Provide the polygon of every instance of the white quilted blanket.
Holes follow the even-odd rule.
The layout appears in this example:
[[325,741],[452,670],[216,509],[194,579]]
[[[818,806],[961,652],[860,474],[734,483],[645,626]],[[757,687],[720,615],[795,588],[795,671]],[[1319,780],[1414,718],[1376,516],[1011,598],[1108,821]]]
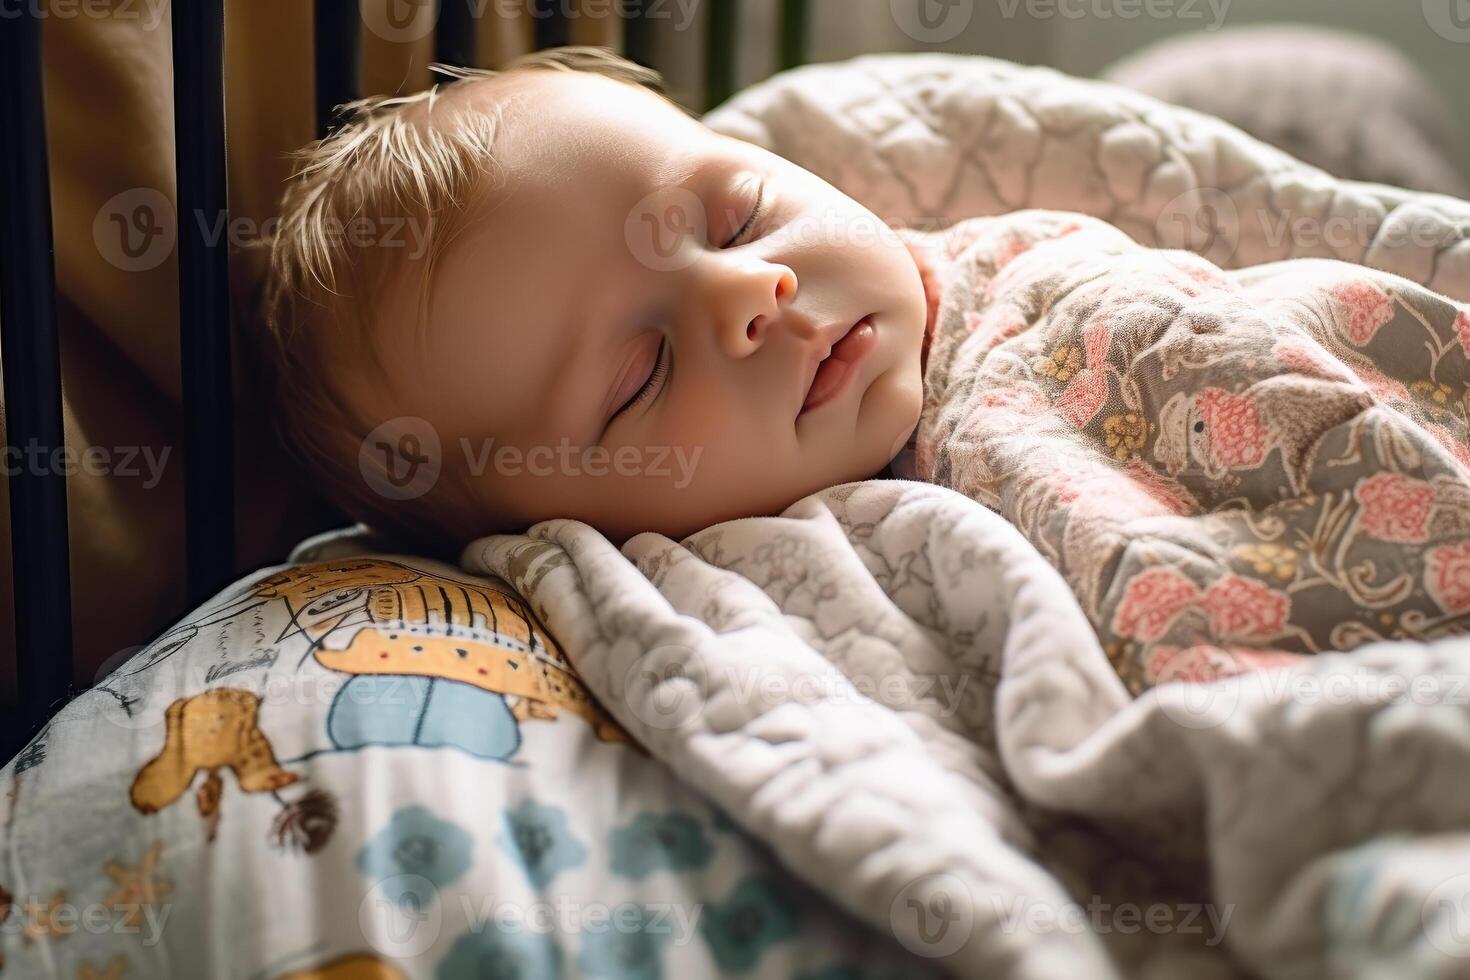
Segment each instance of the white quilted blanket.
[[[590,689],[646,748],[769,844],[787,865],[864,920],[961,977],[1461,976],[1470,964],[1470,684],[1470,643],[1378,644],[1209,684],[1163,684],[1131,700],[1062,579],[1010,523],[943,487],[903,481],[871,481],[823,490],[777,516],[715,525],[681,542],[642,534],[618,549],[584,524],[558,520],[470,544],[463,563],[512,582],[558,639]],[[1149,245],[1173,229],[1210,233],[1188,242],[1226,266],[1321,253],[1396,272],[1457,298],[1470,299],[1470,205],[1447,198],[1333,180],[1217,122],[1124,91],[982,59],[929,56],[873,58],[795,72],[746,93],[711,119],[719,128],[763,142],[831,180],[894,223],[935,224],[1023,207],[1078,210],[1109,219]],[[1322,253],[1297,233],[1275,248],[1264,235],[1279,215],[1367,219],[1360,237]]]
[[794,505],[783,517],[720,524],[679,543],[651,534],[634,538],[620,551],[583,524],[561,520],[538,525],[529,537],[488,537],[469,549],[468,564],[510,578],[563,643],[589,687],[649,750],[773,847],[783,861],[856,914],[965,977],[1235,976],[1236,960],[1263,976],[1453,976],[1464,964],[1463,903],[1470,900],[1469,718],[1465,710],[1467,643],[1380,645],[1310,659],[1304,669],[1244,675],[1216,685],[1164,685],[1130,702],[1060,577],[1004,519],[943,488],[904,481],[873,481],[830,489]]
[[1398,274],[1459,300],[1470,300],[1470,204],[1459,199],[1333,178],[1213,117],[1174,107],[1128,89],[983,57],[923,54],[865,56],[845,63],[804,67],[749,89],[705,118],[711,128],[767,147],[821,176],[895,226],[945,227],[960,219],[1032,208],[1083,212],[1107,220],[1144,245],[1192,249],[1229,269],[1294,257],[1337,258]]

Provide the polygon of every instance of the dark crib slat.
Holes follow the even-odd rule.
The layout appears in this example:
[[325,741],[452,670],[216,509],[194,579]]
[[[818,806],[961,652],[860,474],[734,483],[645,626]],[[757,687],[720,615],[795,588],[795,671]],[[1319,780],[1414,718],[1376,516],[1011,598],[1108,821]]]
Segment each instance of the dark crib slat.
[[440,9],[435,38],[435,57],[438,62],[465,67],[477,67],[476,23],[474,8],[480,6],[472,0],[440,0]]
[[705,108],[709,109],[719,105],[731,96],[735,90],[737,49],[739,40],[737,0],[711,0],[709,5],[706,46],[706,87]]
[[186,563],[188,601],[194,605],[231,581],[235,568],[233,435],[231,403],[230,303],[226,236],[217,232],[228,219],[223,91],[223,0],[190,0],[172,3],[174,85],[179,227],[180,333],[184,420]]
[[573,0],[535,0],[532,9],[534,24],[534,44],[537,49],[568,45],[570,41],[570,25],[565,5]]
[[359,79],[361,42],[361,22],[358,0],[316,0],[314,9],[316,106],[319,136],[324,137],[343,121],[337,107],[356,99],[360,89]]
[[778,60],[779,68],[783,70],[799,66],[806,63],[809,57],[808,51],[810,28],[810,0],[782,0]]
[[623,33],[623,55],[629,60],[646,67],[653,67],[654,60],[652,24],[647,14],[647,0],[623,0],[622,8],[624,12]]
[[72,668],[72,642],[65,470],[50,464],[54,451],[64,445],[58,340],[55,313],[53,245],[41,61],[41,22],[33,14],[0,18],[0,89],[0,228],[0,357],[3,361],[6,468],[9,475],[19,709],[8,731],[0,732],[5,760],[57,709],[67,696]]

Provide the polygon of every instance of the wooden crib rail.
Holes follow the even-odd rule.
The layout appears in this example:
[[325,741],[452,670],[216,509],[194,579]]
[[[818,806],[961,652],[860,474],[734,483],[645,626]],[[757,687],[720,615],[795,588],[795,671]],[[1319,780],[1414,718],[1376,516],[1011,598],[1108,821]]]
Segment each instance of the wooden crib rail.
[[[0,133],[7,134],[0,142],[0,356],[3,366],[7,464],[11,449],[40,448],[46,455],[64,444],[50,195],[41,66],[41,20],[30,15],[0,20]],[[57,467],[12,466],[9,484],[19,711],[13,722],[29,733],[64,702],[70,676],[71,618],[65,474]]]
[[[184,427],[186,584],[188,605],[195,605],[227,584],[235,573],[235,512],[228,249],[226,236],[211,235],[212,220],[179,220],[178,247],[180,350]],[[228,215],[224,106],[224,0],[180,0],[171,4],[172,20],[177,188],[177,213],[182,217]]]

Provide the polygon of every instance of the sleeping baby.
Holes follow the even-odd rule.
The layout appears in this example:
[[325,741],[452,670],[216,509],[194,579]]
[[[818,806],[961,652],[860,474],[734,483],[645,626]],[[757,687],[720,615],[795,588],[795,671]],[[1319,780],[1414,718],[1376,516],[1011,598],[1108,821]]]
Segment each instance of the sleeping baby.
[[[371,524],[458,547],[480,534],[556,517],[577,517],[617,540],[647,529],[679,537],[721,520],[777,512],[807,493],[879,474],[916,425],[921,405],[919,359],[927,306],[916,263],[898,236],[868,211],[821,179],[758,147],[716,134],[659,94],[656,74],[596,49],[568,48],[530,55],[498,74],[474,73],[437,94],[363,105],[354,121],[308,154],[302,174],[288,190],[272,258],[270,351],[285,442],[344,505]],[[420,496],[391,500],[361,466],[400,468],[433,437],[440,445],[438,477]],[[382,455],[358,452],[370,432],[402,419]],[[394,248],[374,239],[433,222],[428,246],[402,231]]]
[[309,150],[284,199],[261,346],[280,434],[308,474],[357,519],[448,556],[476,537],[554,518],[578,518],[619,543],[644,530],[679,538],[729,518],[777,514],[808,493],[888,475],[943,484],[1005,515],[1061,571],[1133,691],[1166,680],[1207,678],[1382,638],[1457,633],[1470,617],[1470,470],[1465,401],[1470,354],[1470,311],[1405,279],[1337,261],[1301,260],[1227,273],[1194,254],[1144,248],[1107,223],[1079,214],[1034,210],[964,221],[941,231],[896,230],[818,177],[763,149],[713,132],[662,96],[658,75],[598,49],[565,48],[529,55],[499,73],[471,72],[437,93],[359,103],[346,126]]

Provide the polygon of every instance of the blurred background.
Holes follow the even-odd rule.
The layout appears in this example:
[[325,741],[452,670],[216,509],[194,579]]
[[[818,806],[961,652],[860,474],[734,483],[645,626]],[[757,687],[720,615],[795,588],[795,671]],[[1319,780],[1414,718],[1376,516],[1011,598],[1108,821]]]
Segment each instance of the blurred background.
[[[1470,53],[1470,3],[1465,0],[1009,0],[906,0],[897,7],[929,5],[928,23],[945,25],[930,31],[913,31],[889,0],[811,0],[810,60],[827,62],[874,51],[938,51],[985,55],[1128,84],[1160,97],[1219,115],[1292,152],[1291,128],[1316,137],[1332,163],[1352,152],[1347,142],[1394,138],[1371,114],[1406,113],[1438,136],[1436,151],[1450,166],[1425,165],[1430,174],[1447,169],[1442,185],[1413,188],[1463,194],[1470,167]],[[778,31],[780,0],[751,0],[741,5],[738,85],[755,82],[776,70],[776,45],[760,42]],[[658,56],[673,81],[703,103],[703,49],[666,28],[659,33]],[[1372,147],[1359,147],[1359,156],[1372,156]]]
[[[990,56],[1118,82],[1221,117],[1315,165],[1342,176],[1464,196],[1470,167],[1470,0],[808,0],[640,0],[650,23],[644,55],[664,72],[674,95],[696,111],[775,72],[782,61],[780,38],[795,14],[804,22],[805,59],[821,63],[876,52],[944,52]],[[24,7],[42,17],[65,428],[68,446],[163,454],[181,443],[172,86],[168,0],[17,0],[0,11],[7,18]],[[413,91],[430,84],[439,4],[429,0],[225,0],[226,86],[230,212],[232,307],[237,334],[253,314],[263,252],[246,245],[268,230],[292,152],[317,135],[314,25],[324,11],[361,35],[359,90],[365,95]],[[68,476],[75,683],[85,686],[185,613],[182,467],[164,455],[156,479],[84,470]],[[282,560],[292,543],[342,521],[295,478],[272,447],[242,378],[236,382],[237,563],[240,573]],[[534,47],[538,31],[527,0],[462,0],[481,13],[467,60],[490,68]],[[622,47],[625,0],[534,0],[560,4],[568,13],[566,42]],[[8,493],[0,483],[0,715],[14,695]],[[707,55],[717,34],[728,57],[712,66]]]
[[[1454,192],[1462,192],[1470,158],[1470,59],[1470,0],[908,0],[805,0],[805,60],[824,63],[876,52],[943,52],[989,56],[1117,82],[1219,115],[1229,108],[1242,121],[1289,139],[1287,120],[1331,146],[1323,131],[1339,132],[1338,142],[1375,133],[1389,112],[1407,115],[1420,127],[1432,129],[1455,176]],[[727,93],[711,90],[708,54],[714,34],[727,39],[735,53],[729,85],[738,90],[780,70],[782,23],[793,5],[786,0],[537,0],[561,4],[571,12],[569,43],[621,45],[621,11],[641,2],[652,29],[650,55],[680,99],[695,110],[709,109]],[[388,28],[364,14],[365,91],[414,90],[430,82],[431,39],[403,41],[415,28]],[[484,8],[475,55],[482,65],[493,66],[532,44],[533,20],[515,14],[528,0],[467,0]],[[363,7],[384,7],[383,20],[412,9],[424,31],[433,27],[431,0],[362,0]]]

